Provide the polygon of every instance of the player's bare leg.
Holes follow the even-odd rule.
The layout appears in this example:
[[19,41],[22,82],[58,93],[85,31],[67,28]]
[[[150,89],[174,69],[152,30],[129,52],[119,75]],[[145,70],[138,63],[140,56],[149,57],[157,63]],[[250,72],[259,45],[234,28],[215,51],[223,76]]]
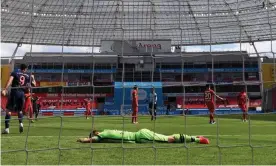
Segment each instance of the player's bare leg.
[[133,112],[132,117],[132,122],[133,124],[137,124],[138,123],[137,120],[137,112],[135,112],[137,111]]
[[150,109],[151,119],[152,122],[154,120],[153,109]]
[[86,119],[90,119],[88,117],[88,113],[89,115],[88,108],[85,113]]
[[135,124],[139,123],[137,121],[138,111],[138,107],[134,106],[133,107],[132,120],[133,125],[134,124]]
[[33,122],[34,124],[33,115],[33,110],[31,105],[26,105],[28,106],[24,109],[23,113],[24,114],[22,115],[27,114],[28,120],[30,120],[32,124]]
[[33,117],[33,112],[32,107],[27,105],[27,106],[24,107],[23,115],[26,115],[28,120],[30,120],[32,124],[33,122],[34,124]]
[[135,122],[133,123],[138,124],[137,120],[138,116],[138,112],[135,112],[135,118],[134,116]]
[[19,132],[22,133],[23,131],[23,122],[22,124],[23,120],[23,112],[22,111],[18,111],[18,115],[19,125]]
[[248,116],[248,115],[247,111],[243,111],[243,122],[247,122]]
[[211,109],[210,111],[210,115],[209,116],[210,120],[209,123],[211,124],[215,124],[216,123],[214,119],[214,109]]
[[133,110],[132,117],[132,123],[135,124],[135,112]]

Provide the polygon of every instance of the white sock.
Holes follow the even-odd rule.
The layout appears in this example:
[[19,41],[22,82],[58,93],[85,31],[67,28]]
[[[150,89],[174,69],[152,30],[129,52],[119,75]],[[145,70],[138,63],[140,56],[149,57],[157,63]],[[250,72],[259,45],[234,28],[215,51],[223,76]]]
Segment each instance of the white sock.
[[20,123],[20,126],[23,127],[23,123]]

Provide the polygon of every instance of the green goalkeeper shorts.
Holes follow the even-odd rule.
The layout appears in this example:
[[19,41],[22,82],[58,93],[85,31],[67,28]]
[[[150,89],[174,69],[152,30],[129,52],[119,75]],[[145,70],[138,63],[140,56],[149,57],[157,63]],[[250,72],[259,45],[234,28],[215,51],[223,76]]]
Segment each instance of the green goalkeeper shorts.
[[169,136],[161,135],[163,134],[154,133],[154,132],[147,129],[142,129],[137,132],[136,133],[136,143],[146,143],[159,142],[163,142],[168,143],[168,140]]

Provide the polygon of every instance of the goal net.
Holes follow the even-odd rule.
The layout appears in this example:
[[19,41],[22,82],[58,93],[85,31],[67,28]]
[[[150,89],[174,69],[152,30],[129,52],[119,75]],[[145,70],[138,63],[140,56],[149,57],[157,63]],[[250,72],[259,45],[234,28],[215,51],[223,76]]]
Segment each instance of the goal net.
[[[11,112],[12,118],[9,123],[9,134],[1,134],[1,164],[72,165],[190,165],[210,164],[214,165],[255,164],[275,164],[276,145],[275,140],[276,82],[275,43],[275,31],[270,12],[275,12],[275,6],[267,5],[268,14],[263,19],[267,20],[264,26],[271,36],[266,42],[252,42],[252,37],[247,32],[246,25],[241,25],[240,20],[245,18],[230,7],[227,13],[221,13],[211,7],[213,4],[217,9],[221,6],[215,3],[201,6],[205,14],[194,11],[188,2],[177,1],[171,6],[167,3],[154,1],[144,2],[119,1],[115,2],[107,1],[97,5],[93,1],[74,9],[70,8],[70,3],[61,5],[63,12],[54,17],[60,18],[56,23],[58,28],[53,27],[53,35],[58,35],[63,46],[56,46],[54,50],[58,48],[59,52],[36,52],[36,36],[43,32],[34,28],[25,32],[31,36],[29,50],[20,58],[10,57],[8,65],[1,66],[2,85],[6,84],[12,71],[19,72],[21,63],[28,64],[28,74],[33,74],[36,81],[36,87],[23,87],[31,89],[31,96],[39,99],[31,104],[39,114],[32,117],[28,109],[23,119],[24,133],[18,134],[18,112]],[[110,137],[100,135],[96,141],[112,141],[108,143],[91,142],[87,143],[76,142],[80,138],[88,138],[93,129],[98,131],[117,130],[122,131],[122,136]],[[12,91],[19,88],[10,87],[8,96],[2,95],[1,101],[2,115],[2,130],[6,129],[7,117],[5,113],[9,112],[6,108],[8,97],[14,97]],[[78,53],[69,52],[75,49],[65,46],[72,40],[90,34],[90,41],[80,40],[78,46],[89,42],[90,48],[78,49]],[[161,16],[169,18],[163,27],[155,27],[161,20],[156,18],[156,10],[165,5],[169,5],[168,12],[159,10]],[[244,113],[236,98],[244,89],[249,100]],[[59,6],[46,3],[32,18],[33,23],[51,16],[47,14],[43,15],[43,7]],[[211,27],[217,22],[215,18],[220,19],[231,14],[234,21],[226,20],[218,30]],[[206,85],[211,85],[214,98],[210,107],[205,96]],[[108,21],[101,12],[108,9],[114,11],[114,18]],[[235,36],[235,44],[219,44],[227,43],[226,32]],[[189,46],[190,42],[204,43],[204,46]],[[71,10],[77,12],[77,16],[65,14]],[[185,27],[181,25],[193,22],[193,27]],[[99,16],[93,14],[89,7],[98,11]],[[73,18],[75,22],[68,26],[66,22]],[[81,28],[81,32],[74,34],[74,30]],[[202,27],[207,27],[207,31],[201,32]],[[191,34],[193,41],[186,41]],[[62,28],[62,34],[54,34]],[[133,117],[137,118],[137,123],[133,123]],[[121,138],[130,139],[131,144]],[[97,54],[95,49],[101,49]],[[181,137],[177,143],[177,136]],[[34,9],[36,2],[32,3]],[[170,17],[170,12],[175,14]],[[227,3],[222,7],[228,7]],[[136,16],[140,12],[144,14]],[[221,34],[217,33],[220,28]],[[99,26],[105,24],[104,28]]]

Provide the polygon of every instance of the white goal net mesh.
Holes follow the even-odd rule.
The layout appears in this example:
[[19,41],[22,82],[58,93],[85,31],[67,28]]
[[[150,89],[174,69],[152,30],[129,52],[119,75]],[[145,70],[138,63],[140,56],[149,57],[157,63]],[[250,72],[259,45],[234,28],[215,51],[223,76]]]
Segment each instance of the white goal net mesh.
[[[245,19],[241,13],[237,13],[230,7],[228,13],[220,13],[213,10],[209,2],[204,9],[205,14],[195,14],[188,3],[184,5],[188,11],[182,11],[179,4],[179,12],[171,20],[177,20],[179,24],[173,30],[169,28],[170,22],[166,23],[162,29],[153,26],[159,22],[155,15],[159,6],[150,0],[150,7],[146,7],[145,2],[118,1],[108,5],[117,6],[114,18],[116,22],[110,21],[115,28],[111,28],[104,33],[99,32],[99,22],[92,19],[93,11],[86,12],[78,18],[86,17],[91,19],[88,25],[92,27],[90,32],[83,32],[84,35],[90,34],[89,42],[91,46],[85,51],[78,53],[67,53],[68,38],[73,37],[67,34],[66,22],[71,19],[66,12],[71,3],[64,0],[61,6],[60,21],[63,34],[59,34],[61,46],[55,46],[60,50],[53,53],[38,53],[34,51],[38,33],[44,33],[31,27],[28,31],[30,48],[22,59],[17,59],[9,55],[11,60],[9,65],[15,71],[22,62],[29,65],[29,72],[34,75],[38,85],[31,88],[32,96],[37,96],[39,101],[40,109],[37,120],[33,123],[24,115],[24,130],[23,134],[18,133],[18,120],[16,114],[12,114],[10,125],[9,134],[1,136],[1,164],[22,164],[103,165],[160,165],[239,164],[275,164],[276,144],[275,120],[276,102],[276,92],[275,33],[275,6],[270,2],[265,2],[262,10],[266,10],[265,22],[262,26],[270,33],[270,38],[263,42],[252,42],[252,36],[247,31],[246,24],[240,24],[241,19]],[[121,139],[114,143],[79,143],[76,139],[87,137],[93,129],[101,131],[106,129],[123,130],[123,135],[129,132],[136,132],[145,129],[152,130],[154,139],[159,134],[170,136],[177,133],[187,135],[181,143],[161,143],[155,139],[150,140],[146,143],[127,143]],[[212,84],[214,92],[226,101],[215,97],[215,124],[209,124],[209,111],[204,101],[204,93],[206,84]],[[241,121],[243,114],[237,102],[237,96],[244,89],[249,98],[247,123]],[[221,27],[222,34],[212,29],[216,17],[220,20],[226,15],[234,15],[228,22],[234,32],[226,31],[226,24]],[[213,38],[224,43],[224,36],[226,32],[236,37],[235,44],[214,45]],[[197,47],[184,45],[189,35],[198,36],[196,40],[204,42],[204,46]],[[187,136],[204,136],[210,140],[209,144],[192,143]],[[138,114],[133,115],[134,108],[133,91],[134,86],[138,86]],[[2,129],[5,129],[6,104],[7,96],[2,96]],[[182,23],[194,21],[196,31],[190,31],[188,27],[183,28]],[[140,17],[134,22],[135,14],[143,12],[146,18]],[[208,31],[201,32],[203,18],[208,21],[204,26]],[[101,53],[95,53],[96,46],[101,41]],[[32,21],[39,22],[39,18],[44,16],[32,15]],[[36,9],[36,2],[31,2],[32,12]],[[162,10],[161,15],[169,17],[170,13]],[[75,26],[80,25],[86,26],[86,22],[80,23],[76,20]],[[177,36],[177,40],[172,44],[171,36]],[[137,124],[132,123],[133,116],[137,117]],[[131,25],[139,25],[144,28],[136,29]],[[184,19],[182,15],[190,15]],[[156,96],[151,93],[153,88]],[[94,1],[88,4],[94,6]],[[4,81],[2,88],[6,85]],[[109,41],[106,36],[110,37]]]

